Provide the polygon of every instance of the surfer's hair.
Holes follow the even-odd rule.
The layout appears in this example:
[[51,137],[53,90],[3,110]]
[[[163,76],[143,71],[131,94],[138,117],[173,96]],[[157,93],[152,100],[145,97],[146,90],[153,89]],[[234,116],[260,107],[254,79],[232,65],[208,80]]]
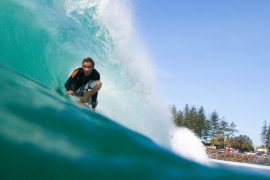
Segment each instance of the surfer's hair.
[[95,64],[93,59],[89,57],[88,57],[84,59],[83,60],[82,64],[84,64],[84,62],[88,62],[87,63],[89,62],[92,63],[93,67],[94,67]]

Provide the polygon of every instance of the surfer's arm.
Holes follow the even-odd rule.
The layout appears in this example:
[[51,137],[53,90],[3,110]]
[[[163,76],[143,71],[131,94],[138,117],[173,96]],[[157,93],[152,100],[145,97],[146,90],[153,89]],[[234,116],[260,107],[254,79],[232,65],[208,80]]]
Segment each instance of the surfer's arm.
[[66,90],[68,91],[73,90],[74,92],[75,88],[74,90],[75,85],[74,80],[72,77],[68,77],[70,78],[66,81],[65,86]]
[[77,79],[79,69],[76,69],[68,79],[65,84],[65,87],[68,94],[73,95],[77,95],[75,94],[76,88],[76,77]]
[[76,91],[76,84],[72,82],[72,79],[68,79],[66,83],[65,82],[65,87],[67,91],[65,92],[68,94],[74,96],[79,96],[79,95]]

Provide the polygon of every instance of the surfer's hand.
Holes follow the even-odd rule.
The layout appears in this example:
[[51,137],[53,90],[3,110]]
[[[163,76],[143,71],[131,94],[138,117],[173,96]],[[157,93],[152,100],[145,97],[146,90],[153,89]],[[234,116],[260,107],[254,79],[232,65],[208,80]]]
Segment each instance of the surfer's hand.
[[76,95],[75,94],[73,90],[70,90],[66,92],[68,94],[74,96],[72,95]]

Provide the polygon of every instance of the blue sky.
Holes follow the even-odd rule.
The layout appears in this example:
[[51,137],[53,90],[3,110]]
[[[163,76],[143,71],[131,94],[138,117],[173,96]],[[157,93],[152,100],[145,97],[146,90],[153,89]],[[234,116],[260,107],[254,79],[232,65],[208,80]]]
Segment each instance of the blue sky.
[[216,110],[220,116],[225,118],[228,122],[233,122],[236,124],[240,134],[246,134],[252,139],[255,145],[260,145],[260,134],[264,119],[270,122],[270,44],[270,1],[264,0],[189,0],[172,0],[168,1],[154,0],[134,0],[135,14],[137,29],[145,42],[151,56],[154,64],[158,70],[157,77],[160,89],[170,104],[175,104],[178,109],[182,109],[186,104],[205,107],[206,112],[210,113]]

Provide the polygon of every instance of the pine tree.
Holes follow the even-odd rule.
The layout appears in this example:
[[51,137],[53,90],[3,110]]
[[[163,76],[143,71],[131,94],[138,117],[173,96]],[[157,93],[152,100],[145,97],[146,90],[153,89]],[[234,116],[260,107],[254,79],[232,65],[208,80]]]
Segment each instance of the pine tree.
[[178,118],[179,126],[183,126],[184,118],[183,113],[180,109],[178,112],[178,117],[177,115]]
[[175,105],[174,104],[171,108],[170,106],[171,114],[171,118],[175,125],[178,126],[182,126],[183,122],[183,113],[180,111],[177,112],[177,109]]
[[234,133],[239,131],[236,130],[236,126],[232,121],[229,127],[228,134],[228,136],[234,136]]
[[188,116],[189,112],[189,106],[190,105],[186,104],[184,109],[183,112],[183,124],[181,124],[185,127],[189,128],[189,116],[188,118],[189,114]]
[[218,115],[216,111],[214,111],[211,115],[209,120],[210,122],[210,129],[211,127],[210,132],[211,138],[214,139],[218,132],[218,130],[220,126],[220,122],[219,122],[220,120]]
[[176,126],[178,126],[177,117],[177,110],[175,105],[172,105],[171,109],[170,107],[171,111],[171,118],[173,122],[174,122]]
[[267,146],[267,133],[268,135],[267,123],[265,119],[264,124],[262,129],[261,138],[262,142],[265,147]]
[[205,127],[206,122],[206,118],[204,110],[205,109],[201,106],[198,112],[197,132],[199,137],[202,138],[203,134],[203,131]]
[[222,134],[224,138],[228,133],[230,131],[229,126],[227,120],[226,122],[224,117],[223,117],[220,123],[219,134]]
[[202,139],[204,139],[207,144],[209,138],[210,138],[211,125],[210,121],[206,119],[204,125],[204,127],[202,131]]
[[270,149],[270,124],[269,124],[266,135],[266,148]]
[[227,133],[228,135],[229,130],[229,126],[227,121],[225,121],[224,117],[223,117],[220,123],[220,126],[218,130],[218,134],[222,137],[220,137],[220,142],[221,146],[224,146],[225,144],[225,140]]
[[197,128],[198,115],[197,110],[195,106],[192,106],[189,111],[188,114],[187,118],[188,124],[188,128],[192,130],[196,135],[198,135]]
[[267,146],[267,136],[266,138],[267,132],[267,124],[265,120],[264,120],[262,129],[261,138],[262,142],[264,146]]

